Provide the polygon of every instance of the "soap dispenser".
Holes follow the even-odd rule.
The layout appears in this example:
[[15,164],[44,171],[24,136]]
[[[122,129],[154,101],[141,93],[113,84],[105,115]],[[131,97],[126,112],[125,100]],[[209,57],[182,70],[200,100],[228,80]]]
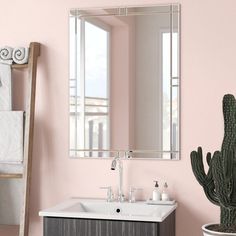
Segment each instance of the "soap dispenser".
[[162,201],[169,201],[170,199],[168,192],[168,185],[166,181],[163,187],[163,190],[161,196]]
[[153,191],[153,195],[152,200],[155,201],[160,201],[161,199],[161,194],[159,190],[159,188],[158,181],[154,181],[155,183],[155,187]]

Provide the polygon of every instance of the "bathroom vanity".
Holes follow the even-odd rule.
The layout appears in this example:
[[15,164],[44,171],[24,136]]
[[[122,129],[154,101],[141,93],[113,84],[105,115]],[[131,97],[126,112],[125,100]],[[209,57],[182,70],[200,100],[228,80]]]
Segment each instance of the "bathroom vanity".
[[40,212],[38,215],[43,216],[44,232],[44,236],[175,236],[175,209],[177,208],[177,204],[171,205],[149,205],[144,202],[128,203],[110,202],[100,199],[88,199],[72,198],[52,208]]

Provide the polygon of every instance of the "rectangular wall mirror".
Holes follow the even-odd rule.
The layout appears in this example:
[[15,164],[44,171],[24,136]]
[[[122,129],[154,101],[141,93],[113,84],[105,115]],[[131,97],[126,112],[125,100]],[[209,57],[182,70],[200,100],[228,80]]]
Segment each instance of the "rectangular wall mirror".
[[70,102],[69,106],[70,118],[70,157],[105,158],[118,154],[134,158],[179,159],[180,135],[180,7],[178,3],[158,6],[144,7],[131,7],[100,9],[71,9],[69,22],[70,30],[69,34],[70,40],[70,64],[69,87]]

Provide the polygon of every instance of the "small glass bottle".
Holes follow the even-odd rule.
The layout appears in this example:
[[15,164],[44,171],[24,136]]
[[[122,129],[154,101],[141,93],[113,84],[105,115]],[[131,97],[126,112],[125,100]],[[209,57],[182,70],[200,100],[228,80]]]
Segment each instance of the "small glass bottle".
[[170,199],[168,192],[168,185],[166,181],[163,187],[163,190],[161,196],[162,201],[169,201]]

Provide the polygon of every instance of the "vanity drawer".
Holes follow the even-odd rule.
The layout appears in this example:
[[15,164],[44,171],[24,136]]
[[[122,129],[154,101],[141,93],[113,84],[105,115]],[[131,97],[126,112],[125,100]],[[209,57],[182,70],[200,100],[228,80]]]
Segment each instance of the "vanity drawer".
[[163,221],[159,223],[155,222],[149,222],[127,221],[110,220],[92,219],[66,218],[48,217],[44,217],[44,236],[175,236],[175,211]]

